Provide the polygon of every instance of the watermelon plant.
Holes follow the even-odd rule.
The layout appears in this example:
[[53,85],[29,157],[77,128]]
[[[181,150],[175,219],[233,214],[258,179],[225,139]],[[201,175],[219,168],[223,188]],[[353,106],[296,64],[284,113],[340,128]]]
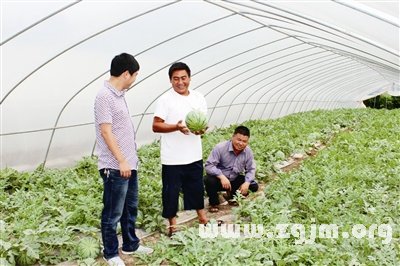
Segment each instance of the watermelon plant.
[[[276,120],[250,121],[242,123],[251,129],[250,145],[257,161],[257,179],[267,184],[264,196],[251,201],[242,200],[236,214],[240,223],[260,223],[268,227],[280,222],[300,222],[309,226],[312,219],[317,223],[343,221],[343,228],[354,222],[399,224],[399,214],[400,139],[400,110],[389,111],[364,109],[354,110],[315,111],[290,115]],[[71,168],[59,169],[46,169],[40,166],[33,172],[21,172],[8,168],[0,169],[0,265],[47,264],[56,264],[63,261],[77,261],[82,265],[92,265],[99,251],[100,235],[100,216],[102,205],[102,182],[97,170],[97,161],[95,157],[86,157]],[[399,260],[399,228],[394,226],[392,244],[385,245],[366,239],[319,240],[313,245],[296,245],[293,239],[200,239],[195,228],[179,233],[179,237],[172,239],[162,237],[155,247],[155,254],[141,259],[144,264],[157,265],[164,261],[179,265],[232,264],[268,265],[396,265]],[[161,216],[161,178],[160,145],[157,141],[139,148],[139,214],[136,225],[148,231],[161,231],[164,227],[164,220]],[[289,173],[282,173],[273,165],[294,153],[307,153],[317,142],[327,146],[312,159],[307,159],[299,170]],[[231,137],[236,124],[203,135],[203,159],[207,158],[214,145]],[[271,179],[272,174],[276,174],[277,178]]]
[[[251,223],[263,225],[265,231],[272,230],[276,224],[301,224],[305,226],[307,236],[309,236],[312,226],[323,224],[337,224],[341,231],[351,232],[351,225],[362,224],[369,228],[375,224],[389,224],[393,230],[390,243],[386,243],[375,233],[374,238],[367,237],[359,238],[317,239],[311,244],[296,244],[296,240],[293,236],[288,238],[226,238],[219,236],[215,238],[200,238],[198,228],[193,228],[181,232],[171,239],[163,238],[156,244],[154,255],[141,258],[142,262],[149,265],[158,265],[166,261],[176,265],[329,265],[399,265],[400,257],[400,231],[398,227],[400,220],[399,198],[400,156],[400,111],[376,111],[364,110],[343,110],[316,112],[294,115],[279,119],[280,123],[267,123],[249,122],[255,129],[266,132],[264,139],[256,133],[257,144],[251,143],[256,159],[264,150],[267,154],[266,158],[272,159],[278,149],[287,154],[287,147],[305,151],[316,141],[322,142],[327,146],[315,156],[305,160],[299,169],[286,173],[277,171],[277,178],[268,182],[263,194],[252,200],[238,200],[240,205],[235,210],[237,219],[236,223],[246,224]],[[265,146],[260,142],[261,137],[266,142]],[[280,124],[290,119],[290,124]],[[326,126],[327,120],[332,126]],[[312,128],[310,133],[306,127]],[[276,135],[285,136],[282,139]]]

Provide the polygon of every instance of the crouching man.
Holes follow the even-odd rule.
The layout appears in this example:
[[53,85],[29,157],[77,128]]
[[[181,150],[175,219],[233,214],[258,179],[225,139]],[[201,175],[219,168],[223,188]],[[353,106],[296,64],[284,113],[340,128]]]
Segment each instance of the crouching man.
[[206,176],[204,180],[207,194],[209,198],[210,212],[218,212],[219,199],[218,194],[219,191],[227,191],[227,200],[231,200],[238,190],[242,196],[247,196],[249,191],[256,192],[258,189],[258,185],[255,180],[256,167],[252,150],[248,146],[250,135],[250,130],[244,126],[238,126],[235,130],[231,139],[220,143],[214,147],[205,164]]

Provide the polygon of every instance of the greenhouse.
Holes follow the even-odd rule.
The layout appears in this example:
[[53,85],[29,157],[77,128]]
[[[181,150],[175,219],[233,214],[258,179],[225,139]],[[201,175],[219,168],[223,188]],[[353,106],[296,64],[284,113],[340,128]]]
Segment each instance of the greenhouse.
[[[105,81],[110,79],[110,64],[115,56],[125,52],[135,57],[140,66],[136,80],[124,94],[138,149],[139,208],[135,225],[142,243],[155,251],[151,254],[119,255],[127,265],[400,265],[400,109],[388,110],[386,101],[379,110],[365,107],[364,101],[380,95],[400,97],[400,36],[399,1],[358,1],[354,0],[292,1],[225,0],[139,1],[19,1],[1,0],[1,83],[0,252],[0,265],[108,265],[103,259],[103,244],[100,226],[103,204],[103,182],[98,170],[98,145],[96,141],[95,100]],[[166,220],[162,215],[162,160],[160,153],[164,133],[153,129],[160,99],[175,89],[168,70],[175,62],[184,62],[191,68],[189,91],[204,96],[207,106],[208,129],[201,137],[202,157],[204,164],[217,143],[231,139],[235,128],[242,125],[250,129],[249,146],[253,152],[259,189],[246,197],[234,196],[235,206],[222,202],[217,213],[210,212],[207,192],[204,199],[209,228],[199,226],[194,211],[184,211],[183,197],[179,199],[179,232],[169,237],[166,233]],[[243,230],[248,225],[256,225],[260,234],[218,235],[205,238],[206,228],[228,229],[232,224]],[[327,226],[332,235],[321,234]]]

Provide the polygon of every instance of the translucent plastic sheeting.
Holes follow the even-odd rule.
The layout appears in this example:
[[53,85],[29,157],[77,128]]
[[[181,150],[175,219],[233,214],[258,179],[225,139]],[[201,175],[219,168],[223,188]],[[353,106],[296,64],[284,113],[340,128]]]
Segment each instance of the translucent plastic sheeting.
[[192,69],[191,89],[200,91],[206,98],[209,109],[208,115],[211,128],[221,127],[251,119],[277,118],[292,113],[316,109],[351,108],[362,107],[362,100],[385,91],[399,91],[399,26],[398,1],[362,2],[358,1],[71,1],[1,1],[1,28],[1,167],[12,167],[23,170],[32,169],[42,163],[50,167],[69,166],[84,156],[93,154],[95,143],[93,116],[94,97],[108,76],[110,61],[117,53],[128,52],[137,58],[141,66],[136,85],[125,95],[137,130],[137,141],[140,146],[159,138],[151,129],[155,101],[170,88],[167,71],[172,62],[185,61]]

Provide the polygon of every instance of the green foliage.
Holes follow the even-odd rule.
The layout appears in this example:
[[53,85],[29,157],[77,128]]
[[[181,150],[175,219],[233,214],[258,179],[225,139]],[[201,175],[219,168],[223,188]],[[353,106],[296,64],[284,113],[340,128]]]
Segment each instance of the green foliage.
[[[318,156],[306,159],[300,168],[289,173],[277,172],[277,178],[266,186],[264,194],[250,201],[238,198],[239,206],[235,211],[239,223],[246,224],[251,223],[264,225],[264,231],[274,231],[277,224],[304,224],[308,238],[312,225],[338,224],[341,231],[351,232],[351,227],[356,224],[363,224],[368,228],[374,224],[389,224],[393,227],[392,240],[389,244],[382,243],[383,237],[379,237],[375,231],[375,238],[342,238],[332,239],[316,238],[313,244],[296,244],[293,236],[281,239],[265,237],[248,239],[244,238],[200,238],[197,227],[180,232],[171,239],[163,237],[155,246],[155,252],[150,256],[140,256],[141,262],[147,265],[159,265],[163,262],[174,265],[369,265],[398,265],[400,260],[400,231],[398,226],[400,221],[399,197],[400,185],[399,179],[400,175],[400,112],[395,110],[349,110],[304,113],[304,119],[296,120],[297,115],[287,117],[279,120],[292,120],[293,124],[286,124],[287,128],[279,128],[272,120],[267,123],[272,128],[270,133],[264,128],[266,142],[273,132],[277,135],[284,131],[285,140],[276,137],[275,141],[281,144],[280,149],[274,148],[274,141],[265,145],[258,140],[254,144],[253,135],[251,145],[258,153],[258,146],[263,146],[272,159],[278,151],[285,152],[288,135],[300,134],[303,141],[292,138],[294,149],[307,149],[311,141],[320,141],[326,143],[326,148],[319,151]],[[308,126],[308,119],[314,116],[317,126],[313,127],[314,133],[298,131],[292,133],[301,122]],[[331,126],[326,126],[325,121],[330,121]],[[212,135],[212,139],[221,139]],[[253,128],[259,128],[255,123]],[[261,137],[256,134],[254,138]],[[231,128],[226,133],[232,132]]]
[[368,107],[378,109],[388,109],[388,110],[400,108],[400,96],[392,96],[386,93],[385,93],[381,95],[377,95],[376,97],[365,100],[364,99],[364,104]]
[[14,170],[8,168],[1,170],[1,188],[0,192],[1,204],[0,220],[2,224],[2,232],[0,236],[0,243],[4,243],[0,249],[0,256],[11,264],[30,265],[37,261],[50,264],[78,258],[75,251],[76,241],[76,236],[80,234],[97,235],[102,201],[101,196],[102,182],[88,165],[92,166],[92,162],[88,164],[91,159],[86,158],[75,167],[67,169],[44,169],[40,165],[35,171],[18,173]]
[[[317,111],[296,114],[273,120],[243,122],[251,131],[250,145],[257,161],[257,179],[267,183],[264,196],[251,201],[241,199],[236,214],[241,223],[259,223],[268,227],[280,223],[303,223],[309,227],[313,218],[316,223],[340,223],[345,227],[357,223],[371,224],[388,223],[399,224],[399,192],[400,160],[399,155],[400,115],[399,111],[362,109],[354,110]],[[47,169],[42,166],[31,172],[19,172],[9,168],[0,169],[0,265],[56,264],[62,261],[76,260],[82,265],[95,265],[94,257],[99,253],[100,236],[99,232],[103,185],[97,169],[96,157],[85,157],[70,169]],[[156,245],[154,255],[141,258],[145,264],[158,265],[164,260],[173,265],[299,265],[395,265],[399,260],[400,248],[398,244],[385,245],[366,239],[317,240],[315,245],[294,245],[294,239],[200,239],[196,228],[178,234],[171,240],[163,237]],[[161,178],[160,145],[157,141],[139,149],[139,210],[137,226],[149,231],[162,230],[164,220],[161,216]],[[294,153],[307,153],[316,143],[326,144],[326,149],[320,151],[316,157],[305,161],[301,168],[290,173],[281,173],[274,165]],[[218,129],[203,135],[203,160],[207,158],[214,145],[230,138],[236,125]],[[396,226],[393,233],[393,243],[399,243],[399,230]],[[271,174],[277,174],[277,179],[271,182]]]

